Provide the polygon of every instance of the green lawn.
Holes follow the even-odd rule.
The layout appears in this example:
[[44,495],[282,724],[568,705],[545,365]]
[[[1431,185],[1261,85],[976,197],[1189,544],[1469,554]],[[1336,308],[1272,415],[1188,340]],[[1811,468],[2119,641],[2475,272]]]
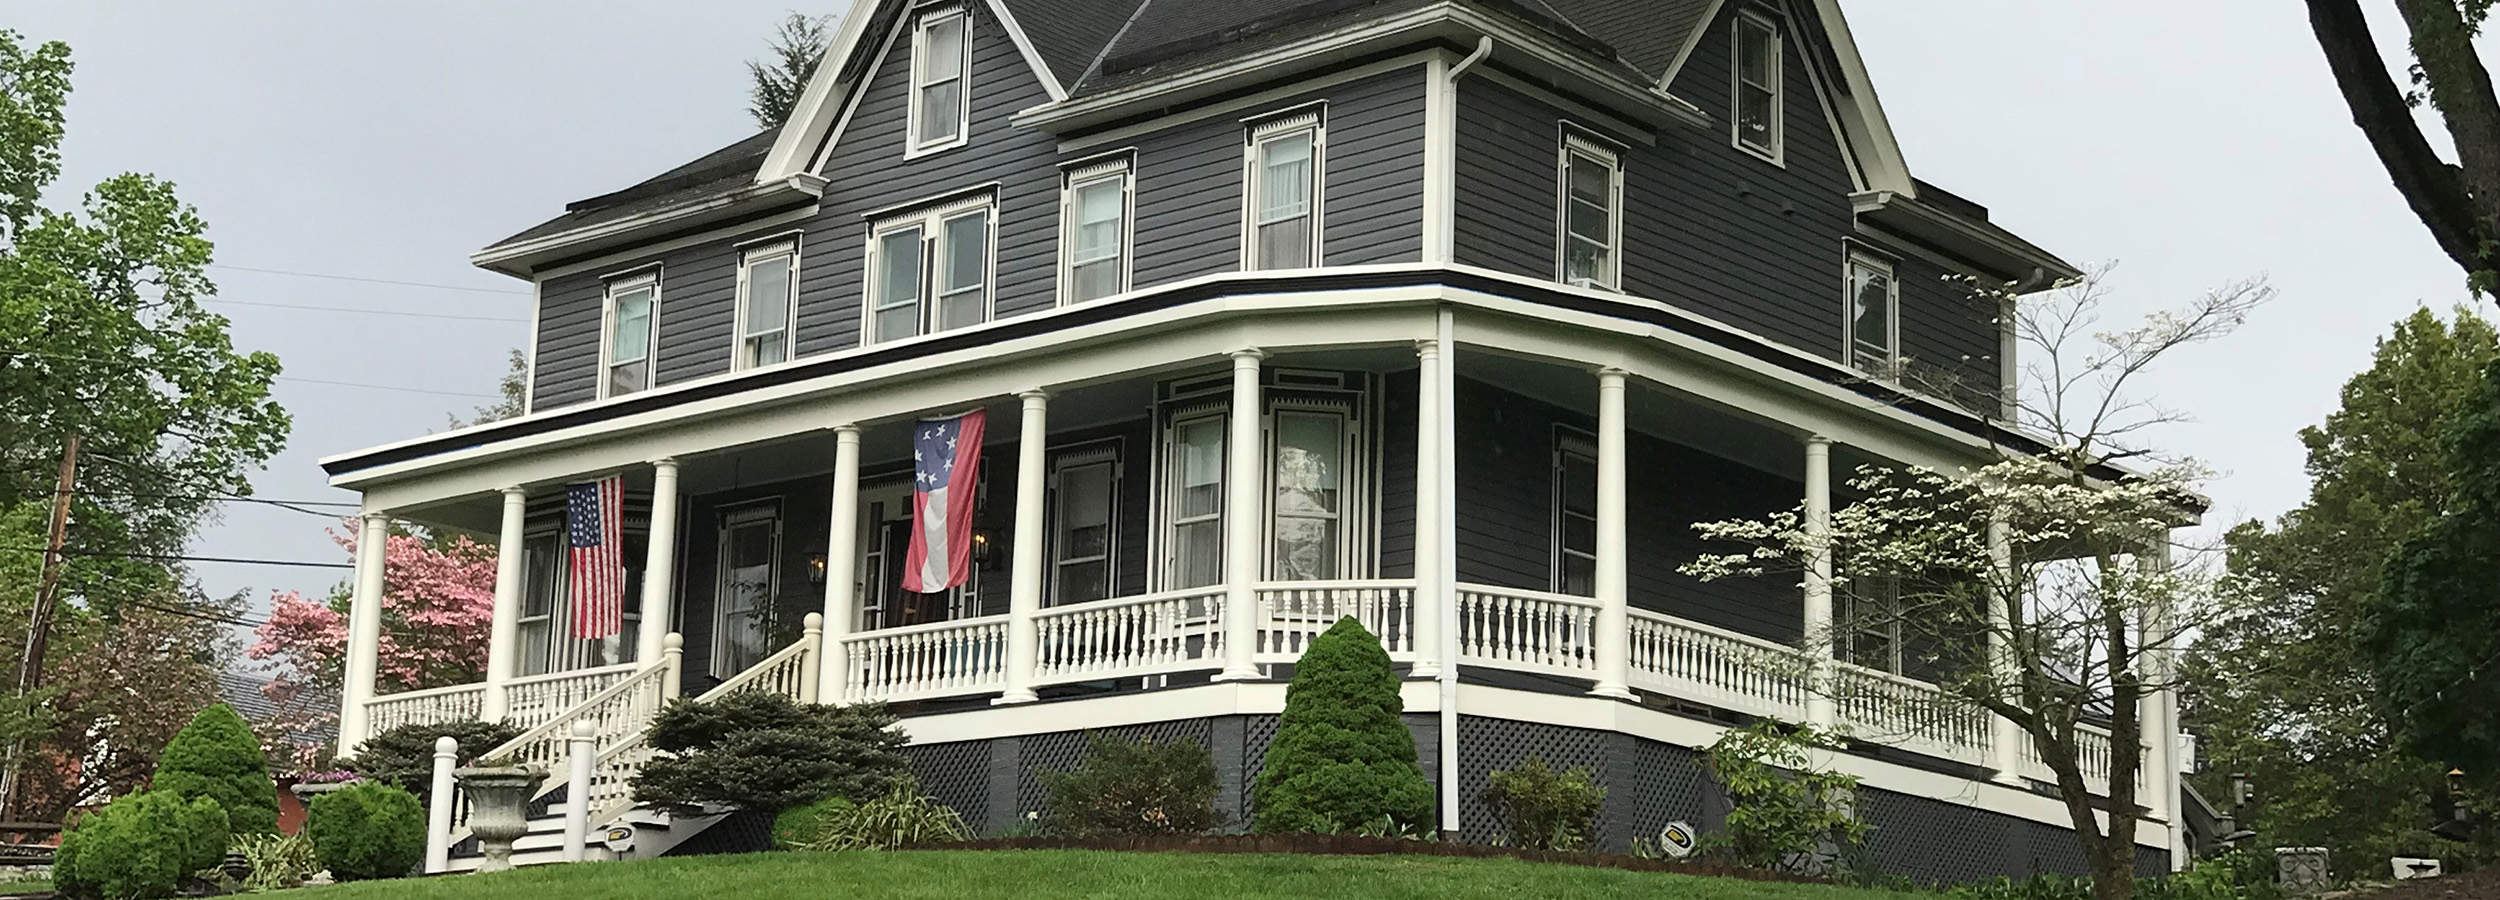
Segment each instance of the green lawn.
[[52,882],[47,879],[24,879],[26,880],[0,881],[0,896],[9,896],[42,893],[52,891]]
[[538,866],[508,873],[352,884],[282,893],[305,900],[426,900],[548,900],[555,897],[672,900],[715,897],[868,900],[974,900],[987,897],[1233,900],[1320,897],[1354,900],[1516,900],[1669,896],[1678,900],[1890,900],[1908,895],[1816,885],[1779,884],[1493,859],[1434,857],[1142,853],[1050,851],[933,851],[753,854],[619,863]]

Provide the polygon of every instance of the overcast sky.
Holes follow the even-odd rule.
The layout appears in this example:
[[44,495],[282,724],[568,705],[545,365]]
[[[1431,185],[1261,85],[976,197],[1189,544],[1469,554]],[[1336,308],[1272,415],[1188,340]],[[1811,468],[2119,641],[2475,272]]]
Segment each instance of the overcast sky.
[[[527,345],[528,285],[469,267],[469,251],[560,212],[563,202],[615,189],[752,133],[742,61],[757,54],[788,0],[346,3],[330,0],[12,0],[1,26],[72,45],[76,62],[61,203],[109,174],[137,169],[172,179],[212,225],[223,304],[239,346],[279,353],[290,378],[407,388],[393,391],[289,379],[276,392],[296,420],[291,443],[254,482],[267,498],[354,500],[326,486],[318,457],[431,432],[491,399],[507,350]],[[2197,419],[2165,431],[2161,442],[2217,466],[2215,524],[2280,513],[2306,496],[2296,431],[2332,410],[2340,382],[2367,361],[2373,338],[2417,306],[2463,303],[2462,279],[2404,208],[2340,103],[2298,5],[2277,0],[1846,0],[1845,7],[1913,172],[1990,207],[1995,220],[2074,261],[2120,261],[2113,283],[2122,313],[2175,304],[2234,279],[2268,275],[2282,296],[2233,340],[2180,355],[2152,387],[2162,401]],[[313,516],[239,505],[195,543],[197,554],[341,561]],[[342,572],[202,563],[200,579],[212,591],[328,590]],[[350,314],[244,304],[326,305],[472,319]],[[271,269],[441,285],[408,287],[249,271]],[[2401,32],[2382,16],[2381,40]]]

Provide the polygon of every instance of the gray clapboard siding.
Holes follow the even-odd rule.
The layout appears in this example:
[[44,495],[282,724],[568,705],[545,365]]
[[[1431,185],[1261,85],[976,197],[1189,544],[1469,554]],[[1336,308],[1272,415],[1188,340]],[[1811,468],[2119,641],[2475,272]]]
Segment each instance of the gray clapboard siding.
[[591,401],[596,395],[596,375],[604,294],[601,282],[594,276],[576,276],[544,280],[538,285],[539,305],[532,376],[531,407],[533,411]]
[[1015,128],[1009,120],[1017,110],[1048,101],[1048,95],[985,5],[973,4],[970,142],[966,146],[911,159],[905,159],[911,56],[908,30],[894,41],[875,70],[821,172],[828,179],[819,215],[807,224],[799,305],[799,353],[814,354],[858,347],[865,285],[863,272],[870,212],[985,185],[997,184],[999,224],[996,261],[995,314],[1002,317],[1049,308],[1055,303],[1058,177],[1055,141],[1047,133]]
[[585,272],[548,279],[543,285],[533,411],[595,400],[606,275],[646,272],[657,264],[660,280],[654,384],[665,385],[727,371],[732,362],[739,243],[772,232],[766,231],[678,249]]
[[[1931,369],[1960,396],[1950,398],[1968,405],[1992,402],[1987,389],[1999,387],[2002,379],[2000,333],[1996,310],[1970,296],[1960,286],[1946,282],[1947,268],[1918,256],[1907,256],[1896,262],[1895,271],[1900,288],[1902,350],[1912,370]],[[1979,411],[1993,415],[1999,411],[1992,406],[1982,406]]]

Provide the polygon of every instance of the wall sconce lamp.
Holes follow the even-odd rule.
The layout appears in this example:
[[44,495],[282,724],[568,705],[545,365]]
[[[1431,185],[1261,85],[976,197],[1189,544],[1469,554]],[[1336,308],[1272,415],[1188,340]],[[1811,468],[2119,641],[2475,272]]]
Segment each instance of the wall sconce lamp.
[[812,554],[807,561],[809,583],[816,585],[823,585],[827,576],[828,557],[826,553],[820,551]]
[[993,538],[988,531],[975,529],[972,533],[972,545],[970,551],[970,557],[973,564],[987,568],[992,560]]

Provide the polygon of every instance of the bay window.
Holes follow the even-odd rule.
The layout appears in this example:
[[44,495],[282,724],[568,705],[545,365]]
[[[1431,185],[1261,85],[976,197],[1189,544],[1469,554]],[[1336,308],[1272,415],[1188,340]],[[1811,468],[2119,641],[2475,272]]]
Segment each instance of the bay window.
[[1246,227],[1243,265],[1250,270],[1301,268],[1317,265],[1320,233],[1321,162],[1324,157],[1324,127],[1318,110],[1285,116],[1254,127],[1250,139],[1245,194]]
[[993,238],[996,210],[993,199],[986,195],[880,219],[870,229],[865,343],[878,343],[987,322],[991,315]]
[[739,295],[735,330],[738,336],[734,367],[743,369],[775,364],[789,359],[792,354],[792,338],[797,280],[797,244],[795,238],[755,246],[742,253],[737,285]]

